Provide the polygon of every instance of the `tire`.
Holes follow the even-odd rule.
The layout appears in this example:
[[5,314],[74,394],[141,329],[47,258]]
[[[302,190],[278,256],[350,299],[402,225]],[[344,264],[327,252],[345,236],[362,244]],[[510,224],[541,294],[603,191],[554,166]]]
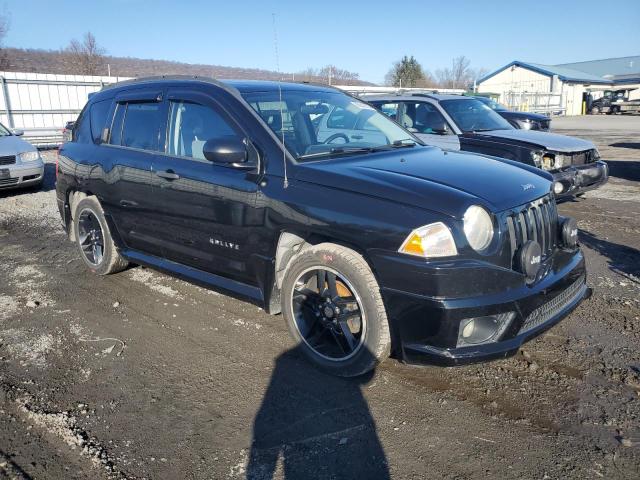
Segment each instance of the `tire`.
[[[99,202],[95,196],[82,198],[77,204],[73,216],[75,239],[81,258],[93,273],[100,275],[106,275],[118,272],[124,270],[128,266],[129,262],[120,255],[112,239],[108,225],[105,219],[103,210]],[[99,259],[94,257],[94,262],[91,261],[87,252],[87,242],[83,245],[82,241],[87,231],[92,231],[96,232],[100,229],[100,233],[95,235],[96,238],[100,237],[102,245],[101,252]],[[87,226],[91,224],[93,228]]]
[[598,115],[602,112],[601,111],[600,107],[596,106],[592,107],[590,114],[591,113],[593,115]]
[[[282,286],[282,311],[291,334],[301,352],[316,366],[325,372],[344,377],[351,377],[361,375],[371,370],[390,355],[391,340],[388,321],[378,283],[364,258],[352,250],[342,246],[329,243],[323,243],[303,250],[291,260],[285,273]],[[326,287],[326,298],[313,292],[320,284]],[[347,341],[349,336],[358,343],[352,351],[348,351],[353,342]],[[337,296],[330,294],[332,273],[334,294],[337,286]],[[331,313],[333,302],[340,307]],[[335,341],[339,349],[328,345]],[[338,351],[339,354],[327,353],[331,350]],[[315,338],[325,338],[321,343]],[[301,291],[311,293],[302,296]],[[326,272],[326,278],[319,272]],[[330,317],[325,316],[328,310]]]

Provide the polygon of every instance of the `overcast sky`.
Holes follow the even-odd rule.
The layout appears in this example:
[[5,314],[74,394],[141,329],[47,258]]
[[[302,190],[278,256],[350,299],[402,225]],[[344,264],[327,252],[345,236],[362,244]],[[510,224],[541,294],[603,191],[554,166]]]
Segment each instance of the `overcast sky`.
[[314,0],[280,1],[132,0],[7,0],[0,4],[10,19],[10,29],[4,44],[13,47],[56,49],[65,47],[71,38],[78,38],[90,30],[110,55],[160,59],[276,70],[272,14],[276,14],[281,71],[290,72],[331,64],[359,73],[363,80],[381,82],[392,63],[404,55],[414,55],[428,71],[448,67],[454,56],[465,55],[471,59],[472,67],[483,67],[491,71],[515,59],[537,63],[551,64],[640,54],[640,0],[621,0],[608,4],[601,1],[489,1],[449,2],[409,1],[399,2]]

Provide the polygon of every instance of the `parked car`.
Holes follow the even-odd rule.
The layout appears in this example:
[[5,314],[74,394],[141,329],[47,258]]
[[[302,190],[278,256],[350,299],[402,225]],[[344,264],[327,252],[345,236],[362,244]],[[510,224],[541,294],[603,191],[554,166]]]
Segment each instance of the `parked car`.
[[71,139],[72,133],[75,123],[75,121],[67,121],[64,127],[61,132],[63,138],[63,142],[70,141]]
[[489,107],[505,119],[515,128],[527,130],[532,130],[549,131],[550,129],[551,119],[547,116],[540,114],[529,112],[514,111],[490,98],[481,96],[470,97],[480,101]]
[[[80,115],[71,140],[61,147],[56,188],[58,205],[64,224],[85,265],[98,275],[124,270],[129,262],[146,265],[252,299],[271,313],[282,313],[295,342],[313,363],[331,373],[350,377],[367,371],[394,352],[404,360],[417,363],[432,361],[454,364],[506,356],[566,315],[590,292],[585,282],[585,262],[577,243],[576,222],[557,215],[550,175],[534,167],[520,167],[504,160],[430,147],[362,101],[330,87],[290,83],[168,78],[123,82],[94,94]],[[313,122],[338,109],[356,117],[355,124],[376,135],[354,139],[355,126],[342,128],[339,135],[318,140]]]
[[555,182],[554,189],[557,198],[566,199],[603,185],[608,179],[608,167],[600,158],[599,152],[592,142],[572,137],[545,132],[517,129],[481,101],[467,96],[431,94],[433,95],[407,96],[386,95],[382,96],[367,96],[366,100],[378,109],[389,111],[394,107],[396,112],[394,120],[411,131],[428,144],[455,151],[460,150],[479,153],[503,158],[534,166],[551,173]]
[[44,163],[37,149],[32,145],[26,141],[20,138],[24,132],[18,129],[12,131],[0,123],[0,190],[25,187],[37,187],[42,183],[44,175]]

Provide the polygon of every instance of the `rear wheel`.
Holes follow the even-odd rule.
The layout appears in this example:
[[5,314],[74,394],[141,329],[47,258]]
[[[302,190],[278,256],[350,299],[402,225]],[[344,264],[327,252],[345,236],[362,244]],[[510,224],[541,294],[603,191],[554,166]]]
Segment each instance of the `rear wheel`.
[[591,109],[591,114],[596,115],[600,114],[601,112],[601,110],[599,106],[593,106]]
[[321,244],[304,250],[292,260],[285,274],[282,289],[282,310],[292,336],[304,354],[317,366],[323,370],[336,375],[350,377],[365,373],[389,356],[391,343],[388,323],[378,284],[366,261],[357,253],[347,248],[332,244]]
[[101,206],[96,197],[85,197],[77,205],[73,216],[76,235],[76,240],[83,262],[95,273],[101,275],[111,274],[123,270],[128,266],[128,262],[119,254],[111,237],[110,231]]

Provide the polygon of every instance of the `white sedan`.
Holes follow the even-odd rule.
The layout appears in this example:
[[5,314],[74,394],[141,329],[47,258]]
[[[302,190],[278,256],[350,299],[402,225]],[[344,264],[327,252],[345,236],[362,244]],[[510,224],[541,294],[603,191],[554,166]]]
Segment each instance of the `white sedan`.
[[44,163],[38,151],[34,146],[20,138],[19,138],[24,132],[20,130],[10,130],[0,123],[0,190],[11,188],[29,187],[38,186],[42,183],[44,175]]

